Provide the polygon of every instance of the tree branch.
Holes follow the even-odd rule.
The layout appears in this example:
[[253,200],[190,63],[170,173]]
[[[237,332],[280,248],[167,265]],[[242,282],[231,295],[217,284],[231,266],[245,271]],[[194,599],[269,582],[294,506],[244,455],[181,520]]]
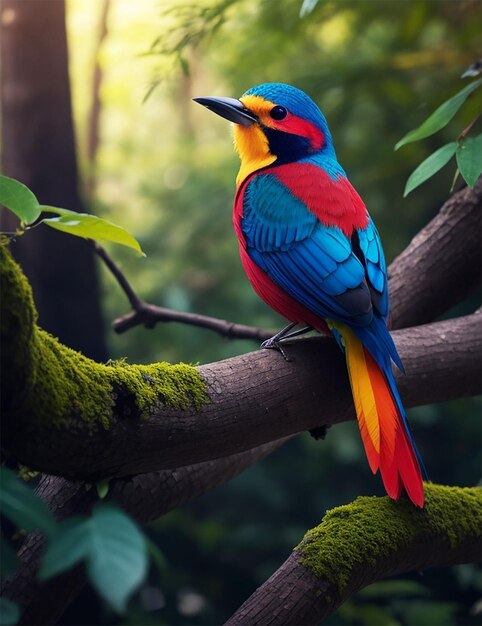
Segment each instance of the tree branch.
[[116,280],[129,301],[133,309],[137,310],[145,304],[137,295],[127,279],[125,275],[109,254],[107,252],[104,247],[94,240],[91,240],[93,248],[96,253],[110,271]]
[[138,325],[143,325],[147,328],[154,328],[157,322],[176,322],[209,329],[228,339],[252,339],[261,341],[272,336],[275,331],[234,323],[228,321],[199,314],[173,310],[144,302],[137,295],[123,272],[102,246],[96,242],[92,242],[95,251],[105,264],[112,274],[127,297],[133,310],[129,313],[114,320],[113,327],[116,333],[120,334]]
[[133,311],[115,319],[113,323],[113,327],[116,333],[120,334],[138,325],[143,325],[148,328],[153,328],[157,322],[175,322],[194,326],[211,330],[228,339],[250,339],[258,341],[262,341],[271,337],[275,331],[232,322],[200,314],[178,311],[143,302]]
[[[14,458],[32,468],[73,479],[96,480],[101,478],[142,473],[199,462],[240,452],[273,440],[316,427],[353,419],[354,413],[343,358],[333,340],[325,337],[294,341],[287,346],[294,362],[286,362],[279,353],[265,350],[197,368],[162,364],[136,366],[119,363],[108,366],[93,362],[64,347],[35,326],[31,294],[16,265],[3,248],[2,294],[9,307],[3,311],[2,322],[10,330],[3,343],[2,357],[9,366],[1,368],[5,379],[3,401],[2,445]],[[394,339],[406,369],[406,376],[398,378],[400,392],[407,407],[480,393],[480,353],[482,346],[481,315],[475,315],[395,332]],[[22,330],[11,333],[15,325]]]
[[430,322],[447,311],[480,286],[482,266],[481,250],[482,214],[481,210],[482,196],[482,176],[473,190],[467,187],[456,193],[447,200],[435,218],[415,236],[407,248],[393,261],[388,270],[391,302],[391,320],[393,328],[403,328]]
[[348,505],[336,508],[328,512],[319,526],[309,532],[287,560],[238,610],[227,622],[225,626],[276,626],[310,624],[318,624],[358,590],[383,578],[435,566],[443,566],[480,561],[482,542],[482,491],[478,488],[445,487],[428,483],[425,487],[426,502],[423,510],[417,510],[407,501],[394,502],[388,498],[363,497]]

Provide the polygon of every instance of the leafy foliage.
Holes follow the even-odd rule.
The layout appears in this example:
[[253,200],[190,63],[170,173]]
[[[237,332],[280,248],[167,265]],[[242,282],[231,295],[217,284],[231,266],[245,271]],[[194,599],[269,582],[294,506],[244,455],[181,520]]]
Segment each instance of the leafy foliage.
[[21,221],[27,224],[33,223],[39,216],[41,212],[37,198],[25,185],[9,177],[4,176],[0,176],[0,204],[2,204],[20,218]]
[[0,469],[0,479],[2,487],[0,494],[0,502],[2,514],[6,516],[14,524],[18,527],[29,531],[37,529],[41,530],[46,536],[52,536],[55,529],[55,523],[52,516],[43,502],[35,496],[29,487],[18,479],[13,471],[4,467]]
[[55,229],[80,237],[116,243],[133,249],[142,254],[143,253],[137,240],[124,229],[104,219],[92,215],[55,207],[40,205],[35,195],[22,183],[14,179],[0,175],[0,204],[2,204],[20,218],[22,227],[15,235],[19,235],[29,229],[29,225],[38,219],[42,212],[54,213],[60,216],[55,218],[42,218],[37,224],[43,223]]
[[482,172],[482,134],[480,134],[476,137],[466,137],[459,142],[456,153],[457,164],[460,172],[469,186],[473,188],[480,175]]
[[106,220],[93,215],[71,211],[50,206],[41,206],[43,211],[49,213],[56,213],[60,217],[52,218],[43,218],[43,223],[55,229],[80,237],[103,241],[108,241],[122,245],[133,249],[142,254],[143,254],[139,244],[135,238],[122,228]]
[[119,612],[124,611],[129,596],[145,577],[147,566],[147,556],[144,538],[136,524],[120,511],[106,505],[96,505],[90,518],[72,518],[59,525],[59,530],[49,545],[40,569],[40,579],[46,580],[85,560],[87,565],[87,572],[90,580],[99,593]]
[[[482,134],[475,138],[466,137],[466,133],[476,123],[477,118],[461,134],[456,142],[452,142],[438,149],[420,164],[409,177],[405,186],[404,197],[414,189],[426,181],[442,168],[455,154],[458,169],[468,185],[473,188],[482,170]],[[409,143],[423,139],[430,136],[445,127],[455,115],[466,100],[476,89],[482,85],[482,77],[467,86],[437,108],[422,125],[411,131],[396,144],[395,150]]]
[[410,132],[397,143],[395,147],[396,150],[405,145],[411,142],[417,141],[427,137],[437,132],[446,126],[450,120],[454,117],[469,95],[482,85],[482,78],[473,82],[464,88],[451,98],[439,106],[422,125]]
[[404,196],[405,196],[432,176],[442,168],[455,155],[457,148],[457,142],[452,142],[440,148],[432,154],[420,164],[408,178],[404,192]]
[[[126,514],[110,505],[102,504],[96,505],[90,517],[74,517],[57,524],[41,499],[36,496],[28,485],[18,479],[13,471],[1,467],[1,481],[0,502],[2,515],[12,523],[14,527],[27,530],[41,529],[47,540],[47,549],[42,558],[39,573],[39,580],[46,580],[63,572],[85,560],[88,578],[99,594],[118,612],[125,611],[128,599],[146,576],[147,570],[147,547],[145,538],[137,526]],[[2,540],[2,577],[11,574],[18,563],[10,543]],[[5,599],[0,606],[0,624],[14,624],[19,618],[18,606]],[[157,549],[156,562],[162,563],[162,555]]]

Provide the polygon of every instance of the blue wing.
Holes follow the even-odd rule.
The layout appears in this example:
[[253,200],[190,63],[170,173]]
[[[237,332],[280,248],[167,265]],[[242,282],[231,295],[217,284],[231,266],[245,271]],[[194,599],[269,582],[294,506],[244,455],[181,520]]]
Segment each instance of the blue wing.
[[272,174],[257,175],[249,184],[244,195],[242,228],[249,256],[262,269],[286,292],[321,318],[331,317],[347,323],[352,326],[364,326],[370,323],[373,315],[370,292],[365,281],[365,268],[352,249],[351,243],[341,230],[335,227],[326,227],[307,208],[305,204],[291,193],[289,189]]
[[370,291],[373,305],[385,320],[388,316],[389,309],[388,294],[388,283],[386,263],[383,250],[378,232],[371,218],[366,229],[357,231],[359,249],[362,255],[361,259],[366,269],[367,281]]
[[253,261],[277,284],[289,295],[321,318],[331,318],[345,323],[351,327],[376,359],[382,361],[384,348],[401,369],[400,360],[384,320],[388,312],[388,301],[386,267],[379,237],[371,219],[365,231],[357,231],[358,238],[355,251],[351,242],[340,229],[323,225],[301,200],[292,194],[290,190],[272,174],[259,174],[249,182],[243,200],[243,216],[241,224],[248,254]]

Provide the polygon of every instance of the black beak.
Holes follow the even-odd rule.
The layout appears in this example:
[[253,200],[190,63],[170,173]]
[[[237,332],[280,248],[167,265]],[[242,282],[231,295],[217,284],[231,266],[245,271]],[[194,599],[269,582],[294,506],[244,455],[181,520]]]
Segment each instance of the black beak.
[[227,97],[200,97],[192,99],[196,102],[204,106],[213,112],[230,121],[245,126],[249,126],[258,121],[258,118],[244,106],[242,102],[236,99]]

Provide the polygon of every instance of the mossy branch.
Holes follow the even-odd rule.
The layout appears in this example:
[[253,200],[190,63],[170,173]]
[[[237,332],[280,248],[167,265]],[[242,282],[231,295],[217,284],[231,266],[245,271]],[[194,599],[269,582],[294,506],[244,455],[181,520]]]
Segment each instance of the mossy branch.
[[[35,325],[36,315],[28,283],[5,247],[0,246],[2,304],[1,324],[2,328],[2,447],[16,460],[32,468],[73,479],[96,480],[107,477],[131,475],[196,463],[240,452],[302,431],[355,418],[343,359],[333,340],[322,337],[292,342],[288,347],[293,362],[287,362],[274,351],[260,351],[198,368],[182,364],[129,365],[123,362],[99,364],[66,347]],[[399,378],[399,388],[407,407],[480,393],[481,388],[480,359],[482,332],[479,315],[475,315],[395,332],[394,338],[406,369],[406,375]]]
[[109,429],[110,419],[116,412],[116,400],[127,397],[134,410],[140,415],[148,413],[154,405],[162,403],[168,407],[184,409],[190,406],[199,407],[206,399],[204,384],[195,368],[183,364],[173,365],[162,363],[151,365],[129,365],[122,361],[100,364],[65,346],[36,325],[37,315],[30,286],[4,243],[0,247],[1,291],[3,295],[1,307],[1,337],[6,367],[2,369],[4,387],[3,408],[6,415],[14,413],[21,420],[28,410],[30,420],[46,426],[61,426],[71,415],[94,428],[98,426]]
[[238,610],[227,622],[225,626],[281,626],[291,624],[318,624],[357,591],[370,584],[386,577],[433,567],[480,561],[482,544],[482,489],[449,487],[427,483],[425,487],[426,503],[423,510],[417,509],[406,500],[395,502],[387,497],[360,497],[351,504],[328,511],[319,526],[309,531],[287,560]]

